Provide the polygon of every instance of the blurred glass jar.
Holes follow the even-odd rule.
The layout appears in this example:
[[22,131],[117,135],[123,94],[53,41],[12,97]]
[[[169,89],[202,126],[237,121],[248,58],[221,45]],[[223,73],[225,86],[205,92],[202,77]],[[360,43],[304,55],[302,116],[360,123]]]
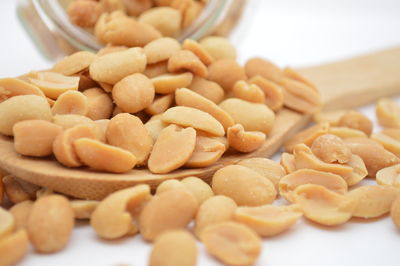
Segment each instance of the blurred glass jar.
[[[95,51],[104,46],[98,42],[93,34],[71,23],[67,14],[66,10],[69,4],[72,0],[19,0],[18,10],[19,16],[25,28],[41,52],[48,58],[52,60],[56,60],[74,52],[78,50],[91,50]],[[180,41],[189,38],[197,40],[208,35],[214,35],[227,36],[235,27],[240,20],[246,5],[247,0],[209,0],[199,17],[188,27],[187,27],[177,39]]]

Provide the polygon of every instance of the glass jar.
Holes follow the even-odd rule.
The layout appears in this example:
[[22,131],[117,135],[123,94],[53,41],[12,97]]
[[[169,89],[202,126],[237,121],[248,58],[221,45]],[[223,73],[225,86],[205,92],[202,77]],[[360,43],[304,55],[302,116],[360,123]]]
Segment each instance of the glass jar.
[[[55,60],[78,50],[90,50],[95,51],[104,46],[98,42],[92,33],[71,23],[68,17],[66,10],[69,4],[73,0],[20,0],[18,7],[19,16],[23,24],[39,49],[47,58]],[[242,14],[247,0],[209,0],[200,16],[188,27],[187,27],[177,39],[181,41],[187,38],[195,39],[196,40],[208,35],[218,35],[227,36],[237,24]]]

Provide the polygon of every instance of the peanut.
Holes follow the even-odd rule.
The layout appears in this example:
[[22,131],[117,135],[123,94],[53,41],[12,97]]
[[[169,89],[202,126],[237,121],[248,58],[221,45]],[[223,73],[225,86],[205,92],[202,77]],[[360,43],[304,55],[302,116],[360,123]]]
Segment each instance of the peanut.
[[265,78],[266,79],[276,83],[280,83],[284,77],[283,73],[281,69],[271,62],[265,59],[259,58],[252,58],[247,61],[245,65],[246,74],[251,78],[252,77],[259,75]]
[[319,123],[328,122],[330,126],[334,127],[338,125],[340,118],[348,111],[346,110],[335,110],[331,111],[327,111],[319,112],[313,115],[313,118],[314,122]]
[[150,115],[155,115],[160,114],[164,112],[169,108],[171,107],[174,101],[174,95],[172,94],[166,94],[168,95],[163,95],[155,98],[152,104],[146,108],[145,107],[145,112]]
[[[80,51],[66,57],[59,61],[53,66],[52,71],[68,76],[75,74],[84,70],[87,69],[97,56],[93,53],[88,51]],[[77,2],[83,2],[81,1],[74,1]],[[91,1],[84,1],[87,2],[93,2]]]
[[68,7],[67,12],[70,19],[72,23],[84,28],[93,27],[103,12],[103,6],[99,2],[95,1],[82,1],[78,0],[76,1],[72,1]]
[[53,114],[73,114],[86,116],[88,112],[89,107],[88,104],[88,100],[86,96],[80,92],[78,91],[67,91],[59,95],[59,96],[52,107],[52,110]]
[[164,36],[172,37],[176,37],[180,33],[182,17],[181,13],[177,10],[173,8],[169,7],[155,7],[144,12],[139,16],[138,21],[144,23],[148,24],[152,26],[156,29]]
[[208,51],[200,44],[194,40],[188,39],[187,39],[183,42],[182,47],[182,48],[188,50],[192,52],[207,66],[211,64],[214,60],[214,59]]
[[71,128],[78,125],[85,125],[83,124],[89,125],[93,125],[93,121],[89,118],[85,116],[79,115],[69,114],[65,114],[67,115],[55,115],[53,118],[53,123],[56,125],[60,126],[64,130]]
[[40,88],[48,98],[52,99],[56,99],[61,94],[69,90],[77,90],[79,86],[80,77],[74,77],[68,76],[53,72],[38,72],[34,78],[29,78],[30,82]]
[[214,194],[210,186],[201,179],[196,177],[189,177],[182,179],[181,182],[193,195],[197,200],[199,205],[199,206],[205,201],[210,198],[214,196]]
[[359,112],[351,110],[342,115],[338,122],[338,126],[341,127],[346,127],[356,129],[362,131],[367,135],[369,136],[372,132],[373,128],[373,125],[370,119],[363,114]]
[[208,70],[209,76],[208,74],[208,79],[217,83],[226,91],[232,90],[235,83],[240,80],[246,80],[247,78],[245,71],[234,59],[221,59],[215,61],[209,65]]
[[316,91],[318,91],[318,90],[315,84],[310,81],[303,76],[298,73],[297,71],[290,67],[285,67],[283,70],[283,75],[294,80],[296,80],[312,88]]
[[311,149],[314,155],[315,155],[323,161],[327,163],[335,163],[333,162],[345,163],[349,162],[352,154],[350,150],[342,139],[334,135],[329,134],[325,134],[318,137],[314,140],[312,144]]
[[20,261],[24,257],[28,251],[28,247],[29,243],[27,232],[24,230],[19,230],[19,231],[0,240],[0,261],[1,265],[14,265]]
[[208,36],[200,40],[200,44],[215,60],[226,59],[231,59],[235,60],[237,55],[235,47],[230,43],[228,39],[223,37],[217,36]]
[[141,13],[151,8],[154,4],[152,0],[123,0],[123,2],[124,4],[128,15],[133,16],[137,16]]
[[245,131],[241,124],[236,124],[228,128],[227,135],[229,146],[240,152],[251,152],[256,150],[264,144],[266,137],[264,133],[256,131]]
[[23,188],[19,182],[18,182],[16,177],[12,175],[7,175],[3,177],[2,182],[4,185],[4,190],[9,200],[15,204],[22,202],[26,200],[30,200],[31,198],[29,194]]
[[155,119],[149,121],[144,125],[146,128],[151,137],[152,137],[153,143],[155,143],[160,133],[168,124],[164,123],[161,119]]
[[378,101],[375,108],[376,116],[380,125],[384,127],[395,128],[400,128],[400,107],[397,103],[392,100],[383,98]]
[[34,202],[30,200],[25,200],[14,205],[9,211],[13,216],[14,217],[15,225],[16,230],[25,229],[27,228],[28,224],[29,217],[33,206]]
[[152,64],[148,64],[146,67],[146,68],[143,73],[145,75],[149,78],[151,78],[159,76],[167,73],[168,71],[168,61],[163,61],[158,63]]
[[400,189],[400,164],[396,164],[396,165],[391,166],[384,168],[383,168],[376,173],[376,180],[378,184],[383,185],[393,186]]
[[349,138],[367,138],[368,136],[362,131],[346,127],[329,127],[327,133],[338,136],[339,137],[343,139],[343,140]]
[[280,164],[285,170],[287,174],[293,173],[296,169],[295,160],[294,155],[293,155],[289,153],[283,152],[281,156]]
[[35,95],[45,97],[44,93],[36,86],[22,80],[15,78],[4,78],[0,79],[0,103],[5,100],[12,97],[20,95]]
[[[392,136],[394,137],[387,135],[384,131],[380,133],[375,133],[371,135],[371,139],[378,142],[378,143],[382,144],[385,149],[394,154],[398,157],[400,157],[400,135]],[[392,129],[390,130],[394,130],[398,131],[396,129]]]
[[183,189],[187,191],[188,191],[187,187],[181,182],[175,179],[164,180],[159,186],[158,184],[156,191],[156,195],[158,195],[166,191],[173,189]]
[[175,53],[181,49],[181,46],[179,42],[172,38],[167,37],[163,38],[157,39],[149,43],[144,47],[144,51],[146,55],[148,64],[153,64],[161,62],[165,60],[167,60]]
[[214,163],[219,160],[225,151],[227,147],[221,141],[214,138],[203,136],[198,135],[196,138],[196,142],[194,150],[190,158],[185,164],[186,167],[205,167],[210,165]]
[[270,81],[259,75],[255,75],[247,81],[251,84],[257,85],[260,89],[261,88],[264,93],[266,99],[265,100],[265,104],[274,111],[277,111],[282,108],[284,101],[283,88],[273,82]]
[[70,200],[71,207],[73,210],[75,219],[90,219],[92,214],[99,204],[99,202],[94,200],[72,200],[71,202]]
[[111,97],[101,89],[99,88],[92,88],[84,91],[83,93],[87,98],[88,106],[88,110],[86,116],[93,120],[108,119],[109,119],[112,113],[113,109],[113,103]]
[[180,88],[184,88],[191,84],[193,78],[193,74],[189,72],[184,72],[186,73],[174,74],[166,74],[155,77],[151,79],[152,83],[153,83],[156,93],[164,94],[168,94],[173,93],[178,89]]
[[254,84],[248,84],[244,81],[242,80],[238,80],[234,85],[232,90],[233,94],[234,97],[251,102],[260,103],[264,103],[265,101],[265,96],[263,91],[258,85]]
[[198,76],[205,78],[208,76],[208,72],[207,68],[194,53],[188,50],[181,50],[176,52],[169,58],[168,63],[168,71],[171,72],[176,72],[189,71]]
[[308,128],[296,134],[284,143],[284,147],[286,151],[292,153],[294,148],[297,144],[303,143],[308,146],[311,146],[315,139],[322,135],[324,135],[328,133],[329,129],[329,124],[325,122],[326,123],[321,123]]
[[223,89],[218,83],[207,80],[197,76],[194,76],[194,77],[191,84],[190,84],[188,88],[197,93],[217,104],[221,102],[224,98],[225,93]]

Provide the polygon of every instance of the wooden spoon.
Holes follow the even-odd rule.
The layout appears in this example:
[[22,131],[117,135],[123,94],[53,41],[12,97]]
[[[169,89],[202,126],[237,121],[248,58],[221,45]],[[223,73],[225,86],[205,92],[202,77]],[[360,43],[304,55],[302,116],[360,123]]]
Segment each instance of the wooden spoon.
[[[206,168],[194,169],[181,169],[168,174],[160,175],[152,174],[147,170],[136,169],[124,174],[118,174],[102,173],[80,168],[72,169],[62,166],[53,159],[46,158],[42,159],[27,157],[19,155],[14,151],[12,138],[0,136],[0,167],[12,174],[32,183],[79,198],[94,199],[101,199],[112,192],[127,187],[146,182],[154,188],[161,182],[167,179],[197,176],[209,182],[214,172],[223,166],[235,163],[245,158],[259,156],[268,157],[275,153],[281,146],[284,140],[303,127],[310,121],[310,115],[302,115],[288,109],[283,109],[278,112],[276,121],[273,129],[264,145],[256,151],[248,154],[233,154],[224,156],[219,162]],[[393,49],[335,63],[314,67],[299,70],[303,75],[315,83],[320,90],[325,107],[330,109],[341,108],[350,108],[372,102],[380,97],[392,95],[400,92],[400,48]]]

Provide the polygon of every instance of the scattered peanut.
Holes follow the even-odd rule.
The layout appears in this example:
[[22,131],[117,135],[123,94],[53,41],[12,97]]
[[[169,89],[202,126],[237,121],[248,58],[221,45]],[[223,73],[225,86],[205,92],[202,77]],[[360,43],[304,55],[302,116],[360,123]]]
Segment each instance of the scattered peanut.
[[173,93],[178,89],[180,88],[184,88],[190,85],[192,81],[193,77],[193,74],[189,72],[184,72],[186,73],[176,74],[166,74],[155,77],[151,79],[152,84],[153,83],[155,90],[156,93],[164,94],[168,94]]
[[323,161],[327,163],[335,163],[333,162],[345,163],[349,162],[352,154],[350,150],[342,139],[334,135],[329,134],[325,134],[318,137],[314,140],[312,144],[311,149],[314,155],[315,155]]
[[169,58],[168,63],[168,71],[173,73],[174,72],[179,72],[187,70],[198,76],[205,78],[208,76],[208,72],[207,68],[194,53],[188,50],[181,50],[176,52]]
[[235,47],[230,43],[228,39],[218,36],[209,36],[200,40],[200,44],[215,60],[226,59],[231,59],[235,60],[237,55]]
[[266,137],[264,133],[256,131],[245,131],[241,124],[236,124],[236,125],[229,127],[227,131],[227,137],[230,148],[231,147],[238,151],[243,152],[251,152],[256,150],[264,144]]
[[201,179],[196,177],[188,177],[181,180],[181,181],[186,188],[190,191],[197,200],[199,205],[199,206],[205,201],[213,196],[214,196],[214,194],[210,186]]
[[53,72],[38,72],[34,78],[29,78],[29,81],[41,89],[48,98],[52,99],[56,99],[61,94],[69,90],[78,90],[80,78],[78,77],[68,76]]
[[394,100],[387,99],[383,98],[385,99],[380,99],[376,104],[376,116],[380,125],[384,127],[395,128],[400,128],[400,106],[393,101]]
[[209,75],[208,79],[217,83],[226,91],[232,90],[235,83],[240,80],[246,80],[247,78],[245,71],[234,59],[221,59],[216,61],[215,61],[209,65],[208,70]]
[[[69,76],[75,74],[84,70],[87,69],[97,56],[95,54],[87,51],[80,51],[66,57],[59,61],[53,66],[52,71],[65,75]],[[90,1],[85,1],[88,2]]]
[[232,90],[234,97],[251,102],[260,103],[264,103],[265,101],[265,95],[263,91],[258,85],[254,84],[248,84],[244,81],[242,80],[238,80],[234,85]]
[[342,115],[338,122],[337,126],[342,127],[346,127],[355,129],[363,131],[365,134],[369,136],[372,132],[373,128],[373,125],[370,119],[363,114],[359,112],[355,111],[349,111]]
[[396,165],[391,166],[384,168],[383,168],[376,173],[376,180],[378,184],[383,185],[393,186],[399,188],[400,188],[400,164],[396,164]]
[[208,166],[218,161],[227,149],[224,143],[217,139],[203,136],[199,135],[196,138],[196,142],[195,147],[191,156],[185,164],[186,167],[203,167]]
[[191,83],[188,88],[197,93],[217,104],[221,102],[224,98],[225,93],[223,89],[218,83],[204,79],[195,75]]
[[24,230],[20,230],[8,236],[0,239],[0,261],[1,265],[5,265],[6,266],[10,265],[14,265],[20,261],[24,257],[28,251],[28,247],[29,243],[27,232]]
[[36,86],[22,80],[15,78],[4,78],[0,79],[0,103],[5,100],[12,97],[20,95],[35,95],[45,97],[44,93]]
[[282,108],[284,101],[283,89],[278,85],[273,82],[270,81],[259,75],[255,75],[247,81],[251,84],[257,85],[260,89],[261,88],[264,93],[266,99],[265,100],[265,104],[274,111],[277,111]]
[[101,89],[99,88],[91,88],[86,90],[82,93],[87,97],[88,106],[88,110],[86,116],[93,120],[107,119],[111,116],[113,109],[113,105],[111,97]]
[[152,26],[160,32],[163,36],[176,37],[180,33],[182,17],[181,13],[177,10],[173,8],[169,7],[155,7],[144,12],[139,16],[138,21],[142,22]]
[[181,49],[180,45],[178,41],[174,39],[166,37],[167,38],[163,38],[157,39],[149,43],[144,47],[144,51],[146,55],[147,59],[147,63],[150,64],[158,63],[168,59],[175,53]]

